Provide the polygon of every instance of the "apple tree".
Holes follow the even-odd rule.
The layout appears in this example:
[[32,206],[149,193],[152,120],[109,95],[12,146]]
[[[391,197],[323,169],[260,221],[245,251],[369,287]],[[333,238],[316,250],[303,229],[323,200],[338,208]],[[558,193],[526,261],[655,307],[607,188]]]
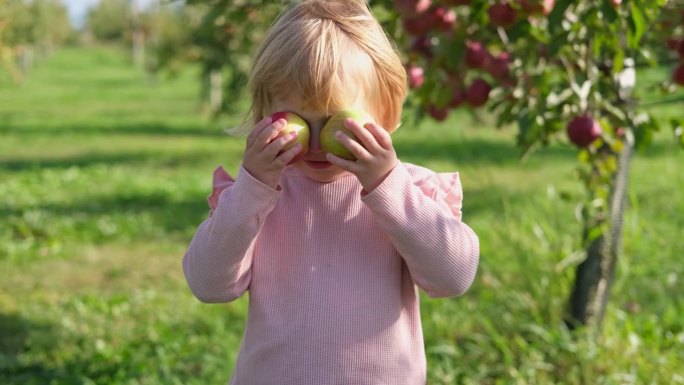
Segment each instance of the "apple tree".
[[[568,140],[578,148],[578,175],[587,193],[579,207],[583,226],[582,243],[586,249],[586,257],[578,266],[566,318],[569,328],[585,325],[600,326],[620,252],[622,219],[626,196],[630,161],[634,148],[647,145],[655,132],[663,123],[671,124],[678,141],[684,144],[681,119],[662,122],[647,109],[636,85],[638,66],[673,66],[672,79],[663,79],[662,90],[671,90],[682,84],[684,55],[684,1],[647,0],[419,0],[394,0],[383,6],[397,17],[389,17],[388,24],[406,53],[406,65],[413,94],[410,103],[420,113],[442,122],[454,108],[466,108],[476,112],[484,108],[495,117],[498,126],[517,126],[517,144],[526,154],[555,140]],[[682,102],[682,94],[675,94],[669,102]]]
[[20,75],[19,74],[14,63],[14,56],[12,47],[8,43],[6,36],[6,30],[10,21],[11,14],[7,8],[4,0],[0,0],[0,69],[4,69],[15,81],[18,81]]
[[33,1],[23,0],[1,0],[0,5],[0,63],[15,81],[20,81],[26,74],[36,60],[48,56],[58,47],[65,43],[71,35],[71,29],[66,9],[60,1],[56,0]]
[[264,34],[269,24],[282,8],[282,4],[265,0],[185,0],[183,7],[177,7],[170,13],[168,4],[162,3],[160,10],[151,18],[150,39],[152,57],[149,61],[148,69],[154,73],[165,72],[174,72],[179,69],[186,63],[199,63],[201,70],[201,92],[203,99],[208,102],[209,112],[216,117],[236,111],[242,98],[250,63],[252,51]]

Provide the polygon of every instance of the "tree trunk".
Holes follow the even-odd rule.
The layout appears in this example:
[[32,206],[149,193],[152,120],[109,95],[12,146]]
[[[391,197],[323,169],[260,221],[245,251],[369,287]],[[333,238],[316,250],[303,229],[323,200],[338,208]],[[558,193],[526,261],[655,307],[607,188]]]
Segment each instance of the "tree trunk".
[[145,33],[141,28],[137,27],[133,30],[132,37],[132,51],[133,61],[135,66],[140,68],[144,68],[145,62]]
[[218,112],[221,108],[223,103],[223,87],[222,74],[220,69],[213,69],[210,73],[209,84],[210,82],[210,91],[209,96],[210,108],[212,113]]
[[623,151],[619,155],[618,169],[613,182],[613,189],[610,199],[609,228],[607,232],[590,243],[587,250],[587,257],[577,268],[573,290],[569,302],[569,307],[566,319],[566,325],[571,329],[586,325],[594,327],[598,332],[600,330],[611,288],[621,247],[623,214],[627,196],[628,178],[633,145],[631,135],[627,135]]

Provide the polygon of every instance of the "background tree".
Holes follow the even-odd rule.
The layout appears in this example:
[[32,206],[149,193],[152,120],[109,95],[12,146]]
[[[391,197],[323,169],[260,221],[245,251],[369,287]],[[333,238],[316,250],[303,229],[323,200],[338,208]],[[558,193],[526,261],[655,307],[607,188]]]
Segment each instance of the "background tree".
[[26,0],[4,0],[0,5],[0,43],[4,48],[2,57],[6,67],[17,81],[28,72],[36,59],[40,59],[49,55],[59,46],[63,45],[71,36],[71,28],[66,9],[60,1],[56,0],[31,1]]
[[99,41],[106,42],[120,42],[124,41],[127,33],[130,29],[130,7],[129,0],[100,0],[97,6],[90,9],[87,15],[86,24],[87,29],[92,33],[93,37]]

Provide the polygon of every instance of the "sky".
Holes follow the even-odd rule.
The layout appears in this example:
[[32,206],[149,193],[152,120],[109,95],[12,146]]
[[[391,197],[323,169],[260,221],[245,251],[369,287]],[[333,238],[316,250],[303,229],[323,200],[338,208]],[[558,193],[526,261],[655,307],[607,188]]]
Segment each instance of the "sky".
[[[82,26],[88,9],[94,5],[98,3],[98,0],[61,0],[67,7],[69,12],[70,18],[74,26],[78,27]],[[138,5],[143,7],[149,4],[152,0],[134,0]]]

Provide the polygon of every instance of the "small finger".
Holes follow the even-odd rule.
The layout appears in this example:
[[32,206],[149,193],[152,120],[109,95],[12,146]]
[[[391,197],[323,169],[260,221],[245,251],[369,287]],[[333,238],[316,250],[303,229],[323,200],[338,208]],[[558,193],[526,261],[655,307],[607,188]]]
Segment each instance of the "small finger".
[[296,143],[295,145],[290,148],[286,150],[281,152],[280,154],[276,156],[276,160],[285,165],[291,164],[295,157],[299,155],[302,149],[302,145],[300,143]]
[[362,160],[370,157],[370,153],[360,143],[353,139],[343,131],[337,131],[335,134],[335,138],[357,158]]
[[297,136],[297,132],[291,132],[277,137],[267,144],[263,151],[266,154],[274,158],[288,145],[296,140]]
[[254,142],[258,136],[266,127],[272,123],[272,120],[270,116],[267,116],[257,123],[253,129],[251,131],[247,138],[247,145],[248,147],[252,146]]
[[389,150],[393,147],[391,137],[388,131],[376,124],[371,122],[372,123],[366,123],[364,126],[374,137],[378,144],[385,150]]
[[286,124],[285,119],[278,119],[263,129],[261,133],[257,137],[254,144],[259,150],[263,151],[274,139],[278,137],[284,128]]
[[368,130],[368,129],[358,123],[352,119],[345,119],[344,124],[347,129],[355,136],[364,148],[373,153],[379,146],[375,138]]

